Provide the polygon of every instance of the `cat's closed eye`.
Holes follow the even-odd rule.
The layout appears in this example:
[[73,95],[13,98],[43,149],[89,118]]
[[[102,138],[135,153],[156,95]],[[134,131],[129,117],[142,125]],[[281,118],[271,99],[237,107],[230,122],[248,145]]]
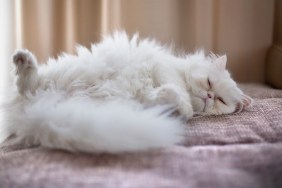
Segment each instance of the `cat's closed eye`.
[[209,78],[207,78],[207,82],[210,90],[212,88],[212,84]]
[[217,100],[221,102],[222,104],[226,105],[225,101],[220,97],[217,97]]

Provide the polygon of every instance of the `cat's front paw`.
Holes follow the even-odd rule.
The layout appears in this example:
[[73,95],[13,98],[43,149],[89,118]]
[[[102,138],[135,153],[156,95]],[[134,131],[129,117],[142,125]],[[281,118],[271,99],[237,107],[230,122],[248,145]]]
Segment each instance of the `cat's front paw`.
[[169,104],[176,105],[178,104],[179,94],[177,87],[174,87],[176,86],[170,84],[166,84],[158,88],[153,94],[152,99],[158,104]]
[[17,74],[22,73],[23,73],[27,72],[31,70],[35,70],[37,66],[37,64],[36,59],[32,53],[27,50],[18,50],[14,53],[13,58],[13,63],[15,64],[16,68]]
[[178,109],[181,115],[187,119],[185,120],[188,120],[192,118],[194,114],[194,112],[191,104],[187,103],[186,101],[180,100],[180,102],[178,106]]

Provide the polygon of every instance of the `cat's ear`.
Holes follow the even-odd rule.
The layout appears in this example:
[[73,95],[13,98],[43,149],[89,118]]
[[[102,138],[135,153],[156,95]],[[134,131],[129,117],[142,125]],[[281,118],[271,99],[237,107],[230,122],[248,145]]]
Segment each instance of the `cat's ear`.
[[253,99],[250,97],[246,95],[242,94],[242,98],[243,108],[244,109],[250,106],[251,106],[252,102],[253,104]]
[[214,65],[220,70],[225,70],[226,69],[227,57],[226,55],[222,55],[224,56],[217,57],[214,61]]

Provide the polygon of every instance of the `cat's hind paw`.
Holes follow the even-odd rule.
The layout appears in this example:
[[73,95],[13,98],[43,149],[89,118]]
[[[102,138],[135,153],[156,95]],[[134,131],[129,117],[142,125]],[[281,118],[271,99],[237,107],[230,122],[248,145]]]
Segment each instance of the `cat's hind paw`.
[[13,63],[15,64],[16,68],[16,70],[17,74],[29,72],[28,71],[36,70],[37,66],[37,61],[35,57],[32,53],[27,50],[21,49],[23,50],[18,50],[14,53],[13,58]]

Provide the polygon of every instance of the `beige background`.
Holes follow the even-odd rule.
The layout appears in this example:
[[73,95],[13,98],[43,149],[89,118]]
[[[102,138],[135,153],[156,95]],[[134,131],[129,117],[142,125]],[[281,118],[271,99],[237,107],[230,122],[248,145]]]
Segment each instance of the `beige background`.
[[166,44],[173,43],[178,51],[191,52],[199,48],[203,48],[210,51],[221,54],[226,53],[228,56],[228,67],[237,81],[244,82],[264,82],[265,62],[266,52],[271,45],[273,40],[273,29],[275,4],[274,0],[23,0],[15,0],[15,15],[15,47],[23,47],[28,48],[32,51],[39,57],[40,61],[44,61],[50,56],[56,56],[63,51],[74,52],[76,43],[88,46],[92,43],[99,41],[102,35],[109,33],[117,29],[123,29],[130,33],[139,32],[142,37],[152,37],[157,39]]

